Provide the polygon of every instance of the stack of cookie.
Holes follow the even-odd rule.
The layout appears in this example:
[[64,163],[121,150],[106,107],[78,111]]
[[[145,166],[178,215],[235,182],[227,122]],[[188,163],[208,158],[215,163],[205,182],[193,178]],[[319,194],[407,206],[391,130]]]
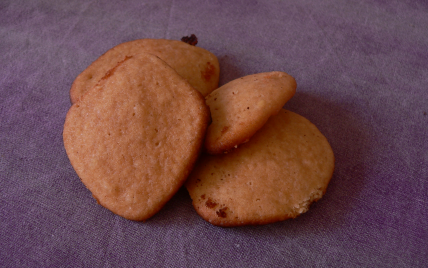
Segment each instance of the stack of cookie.
[[[283,105],[295,94],[296,84],[294,78],[283,72],[274,72],[251,75],[229,82],[218,89],[219,67],[217,58],[207,50],[179,41],[157,39],[142,39],[118,45],[104,54],[77,77],[70,91],[72,106],[67,114],[63,133],[64,145],[71,163],[81,180],[100,204],[115,213],[130,220],[144,221],[157,213],[184,183],[188,190],[197,213],[212,224],[222,226],[232,226],[265,224],[296,217],[307,210],[312,202],[322,197],[333,174],[334,158],[332,150],[326,139],[312,123],[297,114],[282,109]],[[190,38],[192,44],[196,43],[194,38]]]

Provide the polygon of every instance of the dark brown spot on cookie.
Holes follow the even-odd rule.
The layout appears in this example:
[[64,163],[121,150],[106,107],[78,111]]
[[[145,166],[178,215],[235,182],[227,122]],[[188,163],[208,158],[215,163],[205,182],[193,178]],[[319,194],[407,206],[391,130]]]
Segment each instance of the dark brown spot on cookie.
[[97,204],[101,204],[100,203],[97,197],[92,194],[92,197],[96,200]]
[[227,216],[227,212],[226,214],[227,207],[223,207],[225,208],[222,208],[217,211],[216,212],[217,216],[222,218],[226,218]]
[[215,76],[215,66],[209,62],[207,62],[207,65],[204,70],[201,71],[201,75],[206,81],[210,81],[211,78],[214,74]]
[[205,199],[205,194],[201,195],[201,198],[204,199]]
[[208,199],[205,203],[205,205],[209,208],[215,208],[218,204],[214,202],[209,198]]
[[229,127],[230,126],[226,126],[222,128],[224,129],[221,130],[222,135],[223,134],[228,131]]
[[198,42],[198,40],[196,36],[194,35],[196,34],[192,34],[189,36],[185,36],[181,38],[181,42],[182,41],[190,45],[195,46]]

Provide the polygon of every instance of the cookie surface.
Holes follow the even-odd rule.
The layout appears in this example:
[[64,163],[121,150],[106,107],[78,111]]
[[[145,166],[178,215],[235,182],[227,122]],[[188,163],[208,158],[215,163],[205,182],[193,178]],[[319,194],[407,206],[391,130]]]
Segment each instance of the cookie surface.
[[208,128],[205,144],[206,151],[211,154],[218,154],[228,151],[249,140],[251,136],[265,124],[269,117],[277,113],[291,97],[295,94],[297,85],[295,79],[286,73],[282,72],[271,72],[249,75],[232,81],[215,90],[206,97],[206,103],[210,107],[212,122]]
[[218,87],[219,73],[219,65],[217,57],[210,52],[202,48],[190,45],[181,41],[161,39],[140,39],[117,45],[101,56],[96,60],[75,79],[70,90],[70,98],[72,103],[77,102],[80,97],[91,88],[96,85],[106,72],[112,68],[126,56],[132,56],[141,53],[148,53],[153,54],[162,59],[204,96],[208,95],[211,91]]
[[327,140],[313,124],[303,117],[292,112],[283,109],[276,115],[272,116],[264,126],[254,135],[250,141],[227,154],[217,155],[204,154],[198,161],[187,182],[186,186],[193,201],[193,205],[200,216],[212,224],[226,227],[246,225],[257,225],[271,223],[295,217],[307,211],[311,203],[321,198],[325,192],[334,170],[334,156],[331,148]]
[[66,117],[63,134],[64,145],[71,163],[81,180],[101,205],[115,213],[131,220],[146,220],[157,212],[173,195],[185,181],[199,153],[209,119],[209,112],[200,93],[193,88],[167,64],[155,56],[148,54],[140,54],[133,57],[127,57],[103,77],[100,82],[71,107]]

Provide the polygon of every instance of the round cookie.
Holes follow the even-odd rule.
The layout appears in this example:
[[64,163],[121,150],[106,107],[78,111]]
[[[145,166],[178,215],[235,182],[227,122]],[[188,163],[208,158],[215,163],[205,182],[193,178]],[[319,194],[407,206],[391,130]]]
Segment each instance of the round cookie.
[[204,96],[208,95],[212,91],[218,87],[219,75],[219,65],[217,57],[210,52],[202,48],[193,46],[181,41],[161,39],[140,39],[117,45],[101,56],[96,60],[75,79],[70,90],[70,98],[72,103],[77,102],[80,97],[91,88],[96,85],[106,72],[112,68],[126,56],[131,56],[141,53],[148,53],[153,54],[162,59]]
[[219,154],[230,150],[247,141],[263,126],[270,116],[276,114],[295,93],[297,85],[295,79],[286,73],[282,72],[271,72],[249,75],[232,81],[215,90],[206,97],[206,103],[210,107],[212,122],[208,128],[205,143],[206,151],[210,154]]
[[159,211],[162,207],[184,183],[198,156],[209,119],[209,112],[200,93],[192,87],[168,65],[157,57],[149,54],[140,54],[133,57],[127,57],[105,75],[100,82],[71,107],[67,114],[64,126],[63,137],[65,149],[72,165],[81,180],[100,204],[117,214],[131,220],[146,220]]
[[189,193],[193,201],[193,206],[201,217],[214,225],[229,227],[234,226],[267,224],[295,217],[307,211],[311,203],[320,199],[325,192],[334,170],[334,157],[333,152],[327,140],[313,124],[303,117],[292,112],[283,109],[276,115],[272,116],[264,126],[254,135],[250,141],[227,154],[217,155],[204,154],[197,163],[186,184]]

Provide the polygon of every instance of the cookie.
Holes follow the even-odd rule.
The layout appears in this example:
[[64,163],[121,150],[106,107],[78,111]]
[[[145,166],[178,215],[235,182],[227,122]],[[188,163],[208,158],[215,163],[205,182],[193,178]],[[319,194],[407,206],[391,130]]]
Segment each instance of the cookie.
[[157,57],[149,54],[141,54],[131,57],[126,57],[103,77],[100,82],[71,107],[66,116],[63,133],[64,146],[71,163],[77,174],[99,204],[119,215],[131,220],[144,221],[157,213],[182,185],[192,168],[201,148],[209,118],[209,111],[202,96],[168,65]]
[[263,126],[270,116],[275,115],[295,93],[296,89],[296,82],[294,78],[286,73],[282,72],[270,72],[250,75],[232,81],[215,90],[206,97],[206,103],[210,107],[212,122],[208,129],[205,144],[206,151],[211,154],[218,154],[230,150],[247,141]]
[[219,73],[219,65],[217,57],[210,52],[202,48],[193,46],[181,41],[161,39],[140,39],[117,45],[101,56],[96,60],[75,79],[70,90],[70,98],[72,103],[76,103],[82,95],[96,84],[105,74],[109,70],[113,67],[126,56],[131,56],[144,52],[156,55],[163,60],[175,70],[180,75],[184,78],[196,89],[204,96],[208,95],[211,91],[218,87]]
[[333,152],[327,140],[313,124],[303,117],[292,112],[282,109],[278,114],[271,117],[267,122],[252,138],[249,142],[244,144],[227,154],[215,155],[203,154],[185,184],[193,201],[193,206],[201,217],[214,225],[229,227],[234,226],[266,224],[293,218],[307,211],[311,203],[320,199],[325,193],[334,169],[334,157]]

